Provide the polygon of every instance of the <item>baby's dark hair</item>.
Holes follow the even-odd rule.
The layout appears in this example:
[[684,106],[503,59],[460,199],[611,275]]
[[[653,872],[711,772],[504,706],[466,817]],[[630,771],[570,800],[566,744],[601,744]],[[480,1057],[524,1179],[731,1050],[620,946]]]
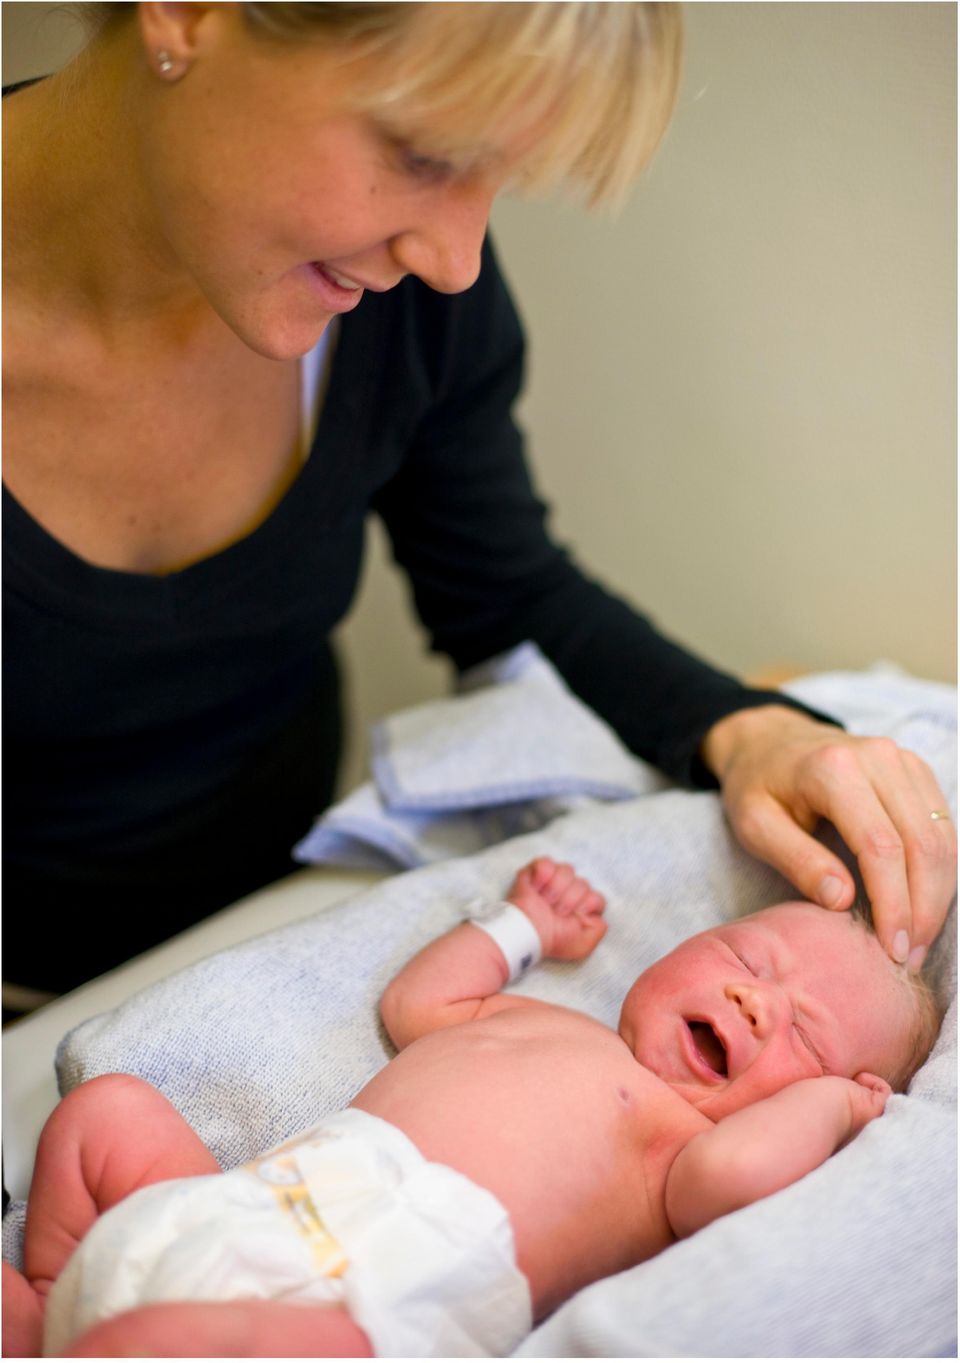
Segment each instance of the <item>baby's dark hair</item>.
[[[903,1064],[884,1076],[896,1092],[905,1092],[912,1078],[926,1060],[936,1041],[943,1018],[943,1011],[939,1006],[930,985],[921,972],[910,971],[903,967],[902,974],[905,987],[910,989],[915,1003],[915,1022],[909,1041],[909,1052]],[[850,910],[852,916],[871,937],[877,936],[869,901],[859,894]]]

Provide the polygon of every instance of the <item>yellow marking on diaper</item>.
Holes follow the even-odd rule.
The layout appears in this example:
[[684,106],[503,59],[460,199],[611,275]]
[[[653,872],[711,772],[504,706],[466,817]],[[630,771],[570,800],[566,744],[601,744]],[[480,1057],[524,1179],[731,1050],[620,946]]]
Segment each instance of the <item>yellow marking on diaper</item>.
[[298,1231],[307,1241],[319,1270],[325,1277],[340,1277],[350,1263],[339,1243],[326,1226],[315,1206],[293,1155],[279,1150],[266,1159],[253,1163],[250,1167],[260,1179],[269,1185],[279,1207],[292,1221]]

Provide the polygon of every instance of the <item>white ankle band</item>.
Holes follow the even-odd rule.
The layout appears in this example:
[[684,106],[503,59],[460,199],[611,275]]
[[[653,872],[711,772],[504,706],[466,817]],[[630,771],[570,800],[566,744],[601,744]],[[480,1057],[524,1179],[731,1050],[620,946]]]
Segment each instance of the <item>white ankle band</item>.
[[492,903],[479,900],[468,906],[467,917],[472,923],[490,936],[500,948],[506,960],[509,972],[508,983],[519,979],[531,966],[542,960],[543,950],[539,934],[528,916],[516,906],[506,901]]

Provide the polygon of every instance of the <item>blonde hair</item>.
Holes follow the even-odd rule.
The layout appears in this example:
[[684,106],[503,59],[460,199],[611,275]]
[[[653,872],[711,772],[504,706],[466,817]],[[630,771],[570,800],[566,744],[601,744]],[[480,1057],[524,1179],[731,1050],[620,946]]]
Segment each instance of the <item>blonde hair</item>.
[[914,1075],[927,1059],[937,1039],[943,1019],[943,1011],[939,1006],[927,981],[918,974],[908,972],[908,986],[913,993],[915,1005],[915,1024],[909,1040],[910,1049],[903,1067],[888,1080],[896,1092],[904,1092]]
[[[517,180],[519,188],[542,191],[564,183],[580,190],[591,205],[616,205],[652,158],[669,122],[678,89],[682,38],[679,3],[607,3],[602,0],[526,3],[249,3],[239,6],[250,32],[282,42],[325,41],[358,66],[355,108],[428,129],[431,154],[453,156],[520,127],[532,134]],[[112,28],[136,8],[130,4],[71,5],[93,34]]]

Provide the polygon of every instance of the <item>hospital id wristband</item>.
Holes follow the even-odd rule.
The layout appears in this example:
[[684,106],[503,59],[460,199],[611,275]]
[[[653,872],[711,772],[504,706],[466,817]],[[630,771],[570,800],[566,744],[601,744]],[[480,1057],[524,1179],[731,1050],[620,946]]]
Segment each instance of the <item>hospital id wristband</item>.
[[543,958],[543,946],[538,932],[528,916],[515,905],[506,901],[490,903],[486,901],[477,901],[467,908],[467,919],[492,938],[500,948],[507,962],[509,983],[516,981],[533,965]]

